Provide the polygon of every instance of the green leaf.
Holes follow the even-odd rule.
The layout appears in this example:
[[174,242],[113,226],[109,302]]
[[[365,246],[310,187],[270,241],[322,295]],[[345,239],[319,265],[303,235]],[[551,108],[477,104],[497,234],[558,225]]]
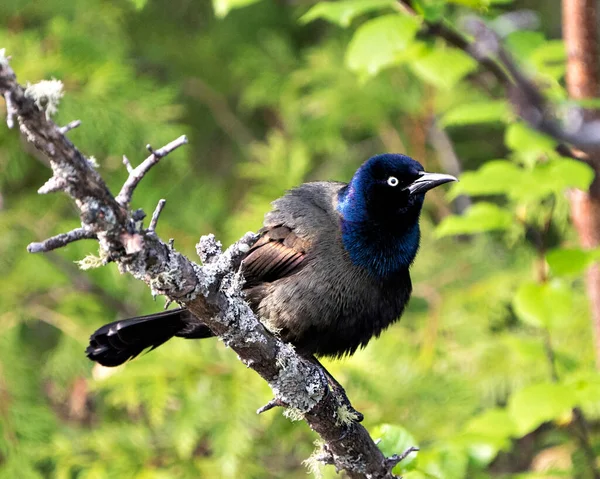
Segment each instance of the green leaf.
[[442,127],[461,125],[466,125],[497,122],[507,122],[510,110],[505,100],[496,100],[494,101],[482,101],[474,103],[466,103],[460,104],[444,113],[439,122]]
[[512,214],[492,203],[480,202],[470,207],[466,214],[459,216],[450,216],[445,218],[437,228],[435,233],[437,237],[461,234],[470,234],[496,230],[503,230],[509,228],[512,223]]
[[454,198],[460,194],[481,195],[495,195],[504,194],[517,201],[525,201],[538,200],[552,194],[561,194],[567,188],[587,189],[593,179],[593,170],[587,165],[579,161],[563,158],[556,158],[543,163],[538,163],[531,169],[520,168],[514,163],[504,160],[489,161],[478,170],[474,172],[467,172],[462,175],[459,182],[451,186],[450,197]]
[[525,283],[520,286],[514,298],[513,303],[517,316],[525,323],[536,327],[541,327],[548,328],[570,319],[573,313],[573,294],[570,288],[562,281],[554,281],[543,284],[535,283]]
[[536,180],[543,182],[549,191],[560,192],[567,188],[575,188],[587,190],[594,178],[594,173],[592,167],[580,161],[564,158],[560,158],[547,163],[537,165],[534,173],[537,177]]
[[224,18],[231,10],[247,6],[256,3],[261,0],[212,0],[214,12],[216,16],[220,18]]
[[570,387],[561,384],[551,383],[543,383],[527,387],[519,391],[511,396],[508,403],[508,410],[515,425],[518,435],[522,436],[531,432],[545,422],[560,419],[570,414],[570,410],[577,405],[576,395]]
[[135,9],[139,11],[142,10],[145,6],[147,2],[147,0],[130,0],[130,2],[134,5]]
[[543,34],[539,32],[518,30],[508,35],[505,40],[506,46],[511,52],[521,59],[528,59],[536,49],[543,45],[546,40]]
[[584,272],[593,261],[600,259],[600,250],[584,250],[579,248],[565,249],[555,249],[547,253],[546,260],[553,274],[559,276],[565,276],[578,275]]
[[[374,429],[373,436],[382,439],[378,444],[379,449],[388,457],[394,454],[400,454],[409,448],[417,445],[417,443],[411,434],[404,428],[398,425],[386,424],[381,424]],[[416,459],[418,452],[414,452],[409,454],[406,458],[397,465],[395,469],[397,473],[401,472]]]
[[461,194],[480,195],[489,195],[510,194],[516,185],[520,184],[524,170],[520,168],[515,164],[506,160],[493,160],[486,163],[476,171],[472,172],[466,172],[461,175],[460,181],[451,186],[450,197],[453,198]]
[[565,46],[562,40],[551,40],[545,42],[533,51],[530,57],[531,62],[539,73],[547,75],[553,79],[558,80],[564,76],[566,71],[566,58],[567,58]]
[[421,15],[429,22],[437,22],[441,21],[444,16],[446,8],[446,0],[415,0],[413,4],[416,12]]
[[474,9],[480,10],[484,10],[492,5],[497,4],[505,4],[510,3],[514,0],[447,0],[447,2],[464,6]]
[[507,129],[505,135],[505,140],[506,146],[515,151],[526,154],[541,155],[549,152],[553,152],[556,145],[556,141],[545,135],[530,128],[522,122],[517,122],[510,125]]
[[493,438],[507,439],[516,435],[515,427],[507,410],[498,408],[488,410],[470,420],[465,429],[467,433]]
[[431,50],[428,54],[423,57],[411,62],[410,66],[414,73],[423,80],[441,89],[448,90],[452,88],[469,73],[473,71],[477,68],[477,62],[462,51],[457,49],[437,47]]
[[337,2],[319,2],[311,8],[301,17],[299,21],[304,24],[308,23],[317,19],[323,19],[345,28],[349,26],[354,18],[368,12],[394,6],[395,4],[394,0],[348,0]]
[[600,407],[600,373],[597,371],[577,371],[565,378],[563,384],[574,392],[579,406],[583,408],[590,408],[595,411],[598,411]]
[[380,17],[366,22],[357,29],[347,49],[345,60],[346,64],[351,70],[373,76],[383,69],[401,62],[410,51],[409,47],[419,27],[419,20],[412,17],[395,14]]

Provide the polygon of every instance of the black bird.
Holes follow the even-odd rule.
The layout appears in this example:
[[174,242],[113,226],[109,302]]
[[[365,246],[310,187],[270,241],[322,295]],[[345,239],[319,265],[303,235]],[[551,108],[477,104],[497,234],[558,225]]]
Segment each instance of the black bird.
[[[339,357],[363,347],[401,316],[413,289],[408,269],[416,256],[420,241],[419,218],[425,194],[429,189],[457,179],[449,175],[425,172],[421,164],[406,155],[384,154],[370,158],[358,169],[349,184],[337,182],[318,182],[303,184],[273,202],[273,210],[266,214],[259,239],[246,255],[242,265],[247,299],[255,313],[269,330],[294,346],[299,353],[316,361],[313,355]],[[155,348],[173,337],[202,338],[213,336],[209,328],[185,309],[177,309],[146,316],[122,320],[105,325],[92,334],[86,353],[89,358],[105,366],[117,366],[135,357],[147,348]]]

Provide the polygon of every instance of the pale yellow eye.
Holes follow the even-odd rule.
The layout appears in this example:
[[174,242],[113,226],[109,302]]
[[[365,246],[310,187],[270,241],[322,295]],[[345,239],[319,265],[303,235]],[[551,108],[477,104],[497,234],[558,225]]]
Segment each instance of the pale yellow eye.
[[398,185],[399,184],[399,180],[395,177],[394,176],[390,176],[387,180],[387,184],[390,186],[394,187]]

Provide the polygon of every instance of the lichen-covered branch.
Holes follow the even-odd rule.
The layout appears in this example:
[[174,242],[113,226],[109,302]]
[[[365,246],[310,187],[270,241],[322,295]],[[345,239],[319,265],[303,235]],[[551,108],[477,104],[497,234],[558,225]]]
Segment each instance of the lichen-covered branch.
[[63,191],[73,198],[80,213],[82,228],[29,246],[34,251],[46,251],[79,239],[96,237],[99,242],[102,263],[115,262],[122,273],[129,273],[149,286],[153,294],[165,295],[169,301],[176,301],[201,318],[220,339],[238,354],[240,360],[266,380],[272,389],[276,400],[303,417],[309,426],[320,435],[324,445],[318,456],[352,478],[393,479],[391,469],[397,462],[397,457],[386,459],[363,426],[346,417],[342,400],[329,391],[322,368],[296,354],[292,347],[267,332],[244,300],[243,279],[239,271],[242,258],[257,238],[250,232],[225,251],[212,235],[202,237],[197,247],[204,265],[200,266],[177,252],[171,243],[165,244],[154,231],[163,203],[159,203],[149,229],[143,229],[143,213],[128,210],[133,191],[146,172],[164,156],[187,141],[183,136],[159,150],[151,150],[151,155],[136,168],[131,168],[128,160],[123,159],[130,175],[117,198],[113,196],[91,163],[63,134],[69,129],[61,129],[51,121],[48,105],[55,109],[62,92],[56,91],[57,82],[47,91],[43,88],[24,89],[19,83],[0,49],[0,95],[10,102],[9,114],[17,118],[21,133],[50,160],[53,177],[40,189],[40,193]]

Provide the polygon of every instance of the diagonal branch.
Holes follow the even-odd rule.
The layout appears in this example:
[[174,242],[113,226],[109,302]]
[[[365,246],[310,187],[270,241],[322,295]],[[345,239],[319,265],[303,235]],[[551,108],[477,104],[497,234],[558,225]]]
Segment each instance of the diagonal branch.
[[[121,272],[131,274],[148,285],[153,294],[161,294],[187,308],[198,317],[227,345],[237,353],[241,361],[267,381],[278,401],[302,415],[309,426],[322,437],[328,453],[326,462],[334,464],[337,469],[346,471],[350,478],[393,479],[390,466],[395,460],[387,461],[363,426],[351,420],[341,421],[343,399],[328,390],[326,378],[321,368],[297,354],[292,347],[267,332],[245,301],[242,290],[243,282],[239,269],[243,257],[258,237],[250,232],[223,253],[213,235],[202,237],[197,249],[205,262],[204,267],[194,263],[176,251],[171,243],[166,244],[151,230],[144,230],[139,214],[129,211],[128,206],[133,191],[146,172],[165,155],[187,141],[183,136],[159,150],[151,151],[151,156],[131,172],[117,199],[113,197],[100,176],[87,160],[25,92],[17,82],[13,71],[0,50],[0,95],[11,98],[15,115],[26,138],[49,158],[54,178],[47,190],[62,189],[73,198],[79,211],[83,230],[97,236],[103,261],[115,261]],[[71,232],[69,238],[84,234]],[[159,210],[152,225],[156,225]],[[33,249],[43,250],[42,245]]]
[[187,137],[183,135],[158,150],[153,150],[151,146],[147,144],[147,149],[150,151],[151,155],[135,168],[129,169],[132,167],[125,156],[123,161],[128,170],[129,176],[116,198],[117,202],[125,207],[127,207],[131,201],[133,193],[139,183],[152,167],[156,165],[165,156],[179,147],[188,143]]
[[[424,20],[424,34],[443,39],[447,44],[463,51],[476,60],[483,69],[491,73],[501,85],[507,89],[508,98],[515,112],[533,128],[547,134],[560,142],[556,149],[559,154],[583,161],[587,161],[587,155],[570,145],[577,147],[600,146],[600,122],[587,120],[582,110],[578,108],[570,108],[566,113],[566,122],[560,122],[557,118],[551,104],[537,86],[525,75],[502,45],[498,35],[480,20],[472,19],[466,22],[467,32],[475,37],[472,41],[443,21],[435,22]],[[411,15],[417,15],[412,0],[398,0],[398,8]]]

